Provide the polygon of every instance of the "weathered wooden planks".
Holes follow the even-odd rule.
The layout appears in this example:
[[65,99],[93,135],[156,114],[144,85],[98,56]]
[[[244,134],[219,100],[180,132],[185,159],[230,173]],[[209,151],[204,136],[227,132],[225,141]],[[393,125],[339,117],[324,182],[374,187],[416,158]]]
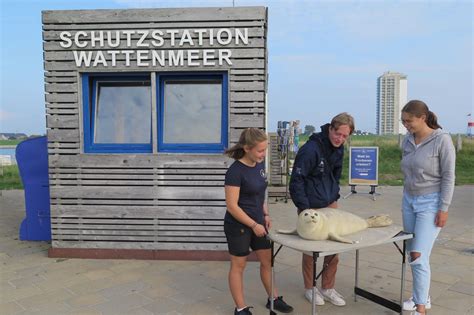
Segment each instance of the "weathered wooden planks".
[[114,10],[79,10],[69,11],[59,10],[42,12],[42,19],[43,25],[48,24],[81,24],[102,23],[106,21],[109,23],[118,23],[155,22],[186,22],[193,21],[197,22],[214,21],[228,21],[251,20],[262,21],[266,20],[266,8],[262,7],[234,7],[232,8],[200,8],[144,9]]

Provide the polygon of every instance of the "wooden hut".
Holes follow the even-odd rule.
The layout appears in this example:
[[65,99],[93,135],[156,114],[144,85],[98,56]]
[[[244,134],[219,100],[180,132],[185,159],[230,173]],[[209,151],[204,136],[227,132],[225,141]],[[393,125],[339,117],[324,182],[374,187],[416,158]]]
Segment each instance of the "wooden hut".
[[263,7],[237,7],[230,8],[145,9],[46,11],[42,12],[45,80],[45,93],[48,145],[52,240],[51,257],[96,257],[206,259],[225,258],[226,242],[223,230],[223,219],[225,211],[224,188],[224,174],[232,161],[223,155],[224,149],[234,144],[245,127],[266,128],[267,52],[267,9]]

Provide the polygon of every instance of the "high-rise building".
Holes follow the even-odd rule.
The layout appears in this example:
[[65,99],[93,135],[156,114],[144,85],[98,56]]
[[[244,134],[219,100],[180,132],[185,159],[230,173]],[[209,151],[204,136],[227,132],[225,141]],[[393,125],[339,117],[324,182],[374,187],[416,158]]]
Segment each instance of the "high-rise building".
[[380,135],[391,134],[405,134],[406,130],[401,122],[401,110],[407,102],[407,76],[400,73],[387,71],[377,79],[377,106],[376,133]]

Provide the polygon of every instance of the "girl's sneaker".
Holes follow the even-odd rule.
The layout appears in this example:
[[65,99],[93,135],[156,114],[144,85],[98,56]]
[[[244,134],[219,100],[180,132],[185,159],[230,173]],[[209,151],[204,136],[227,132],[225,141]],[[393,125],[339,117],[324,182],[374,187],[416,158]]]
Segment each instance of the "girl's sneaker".
[[[289,313],[293,311],[293,307],[289,305],[284,301],[282,296],[279,296],[273,300],[273,306],[274,310],[284,313]],[[270,309],[271,303],[269,298],[267,301],[266,308],[269,309]]]
[[235,307],[234,314],[235,315],[252,315],[251,311],[250,310],[251,306],[249,306],[239,311]]
[[[414,311],[416,310],[416,306],[413,300],[413,296],[407,300],[403,302],[403,310]],[[431,309],[431,299],[429,295],[425,307],[425,309]]]

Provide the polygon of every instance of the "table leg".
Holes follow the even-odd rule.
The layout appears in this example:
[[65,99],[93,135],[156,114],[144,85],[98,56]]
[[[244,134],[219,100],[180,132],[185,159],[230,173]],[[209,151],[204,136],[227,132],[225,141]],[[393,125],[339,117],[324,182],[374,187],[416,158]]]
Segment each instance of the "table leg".
[[[357,248],[356,252],[356,256],[355,271],[355,287],[358,287],[358,282],[359,276],[358,278],[359,266],[359,251]],[[354,301],[357,302],[357,295],[354,291]]]
[[312,293],[312,315],[316,315],[316,304],[315,302],[316,298],[316,287],[317,275],[316,271],[317,255],[314,251],[313,254],[313,281],[312,286],[313,284]]
[[[273,298],[274,286],[274,247],[274,243],[275,242],[271,241],[271,295]],[[270,314],[273,314],[274,308],[274,301],[272,297],[270,300]]]
[[400,302],[400,314],[403,314],[403,295],[405,283],[406,263],[406,240],[403,240],[402,260],[401,282]]

